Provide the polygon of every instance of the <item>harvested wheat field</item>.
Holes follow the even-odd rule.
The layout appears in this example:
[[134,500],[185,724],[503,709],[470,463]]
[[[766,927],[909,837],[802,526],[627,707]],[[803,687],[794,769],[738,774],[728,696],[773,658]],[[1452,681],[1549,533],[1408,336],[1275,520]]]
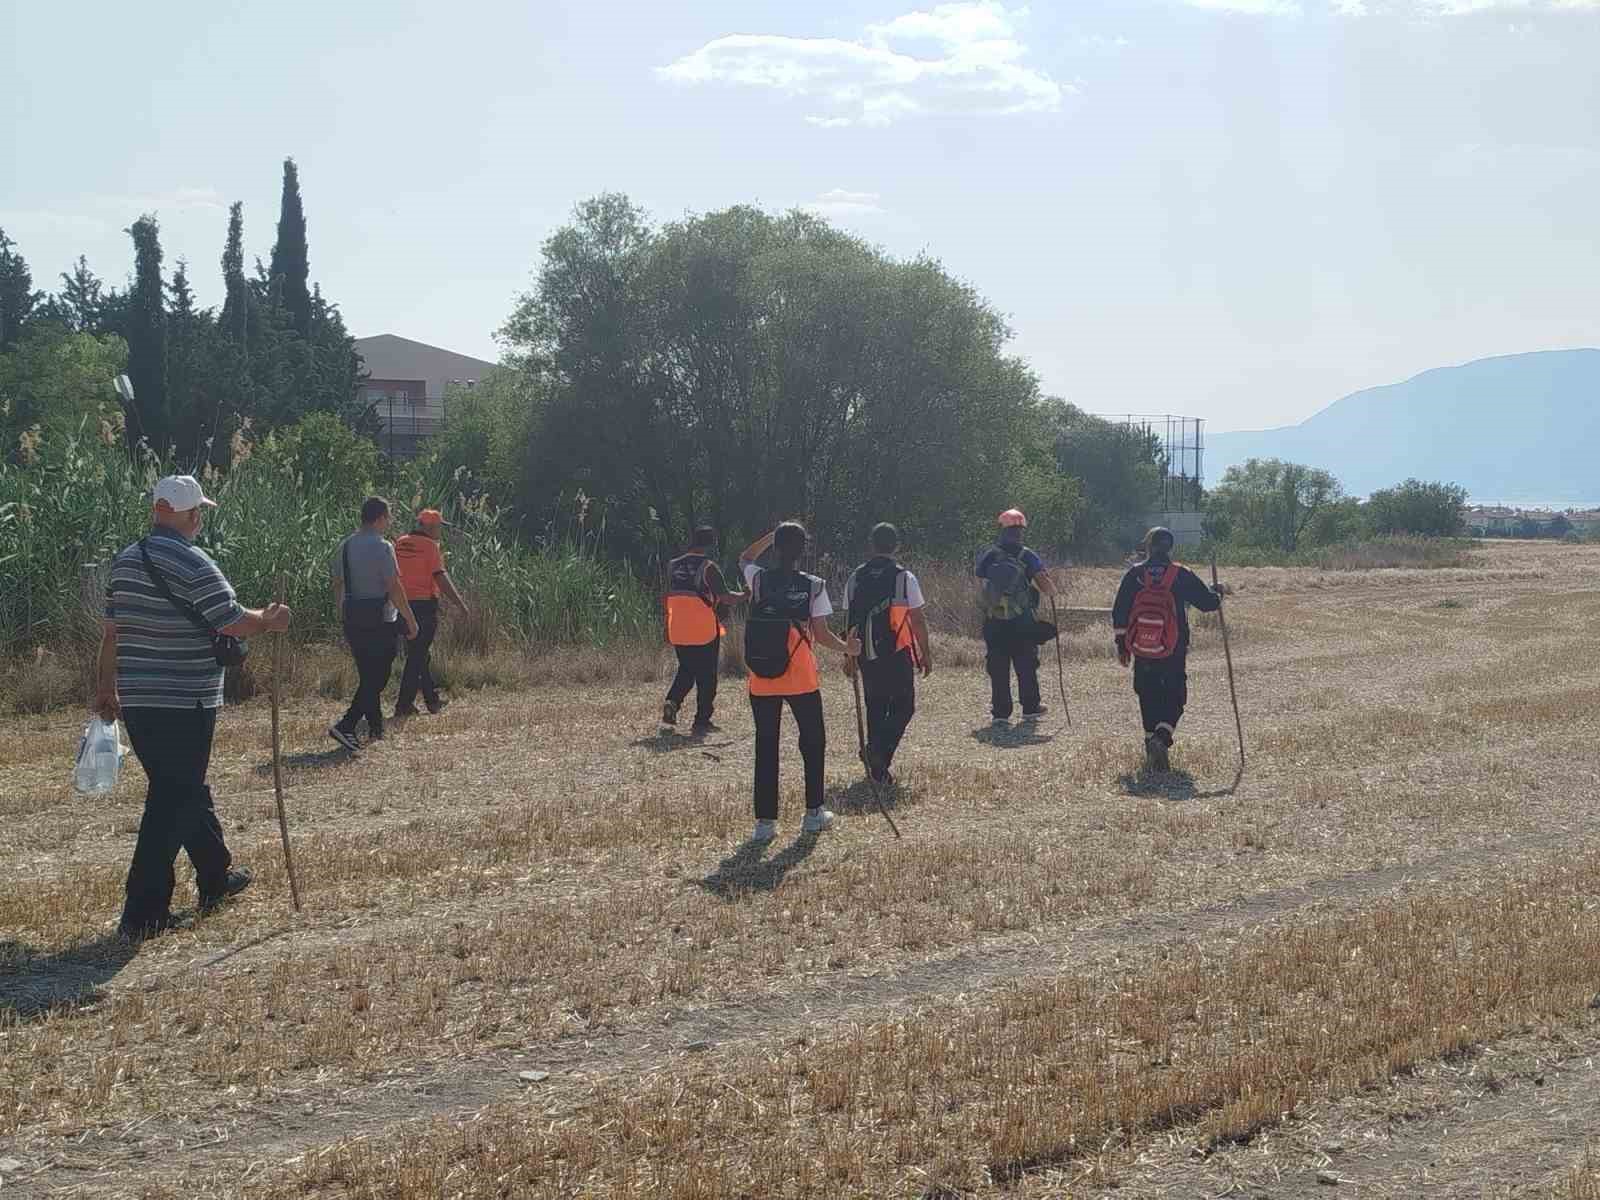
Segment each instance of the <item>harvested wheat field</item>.
[[[134,950],[111,936],[143,790],[135,765],[109,801],[74,798],[66,782],[79,716],[11,720],[0,753],[0,1195],[335,1197],[1271,1197],[1592,1197],[1600,1194],[1600,817],[1594,810],[1600,763],[1600,549],[1488,543],[1476,568],[1361,572],[1237,571],[1228,609],[1251,761],[1236,790],[1232,715],[1215,622],[1198,622],[1189,708],[1170,776],[1141,774],[1136,702],[1101,630],[1070,639],[1071,729],[1058,706],[1036,731],[990,736],[985,680],[971,646],[946,642],[901,756],[896,841],[859,780],[850,692],[833,661],[825,677],[834,832],[800,836],[799,759],[786,725],[784,834],[760,851],[749,846],[751,722],[739,683],[725,682],[717,733],[702,742],[657,732],[660,685],[614,684],[468,695],[352,760],[328,751],[329,700],[293,699],[286,712],[289,800],[304,913],[291,916],[271,796],[267,705],[260,701],[224,713],[211,778],[235,854],[259,883],[227,911]],[[1114,572],[1076,576],[1074,603],[1108,603]]]

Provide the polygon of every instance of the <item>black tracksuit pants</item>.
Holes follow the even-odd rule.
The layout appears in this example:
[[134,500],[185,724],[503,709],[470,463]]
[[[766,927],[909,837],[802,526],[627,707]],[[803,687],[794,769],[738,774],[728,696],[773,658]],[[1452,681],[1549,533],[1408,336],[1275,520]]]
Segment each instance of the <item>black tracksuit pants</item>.
[[720,654],[720,637],[702,646],[674,646],[678,662],[678,668],[666,698],[676,705],[681,704],[692,688],[696,691],[696,704],[695,725],[707,725],[712,721],[717,690]]
[[805,785],[805,805],[808,810],[822,807],[824,797],[824,776],[826,745],[825,725],[820,690],[798,695],[774,696],[750,695],[755,728],[754,812],[758,820],[776,820],[779,809],[779,753],[782,710],[787,702],[798,727],[798,743],[804,765]]
[[910,650],[901,650],[885,659],[859,661],[865,711],[869,763],[887,771],[915,712],[915,667]]
[[1011,674],[1014,668],[1017,677],[1018,693],[1024,715],[1037,712],[1042,708],[1038,675],[1040,659],[1038,645],[1027,628],[1018,630],[1017,625],[1025,622],[986,621],[983,632],[986,646],[986,666],[991,683],[991,713],[996,718],[1009,718],[1012,714]]
[[400,622],[390,622],[371,630],[358,629],[347,623],[345,633],[358,670],[358,687],[350,706],[337,727],[354,736],[362,719],[367,720],[369,736],[381,736],[385,727],[381,706],[382,694],[389,682],[398,648]]
[[418,636],[406,643],[406,659],[395,709],[402,712],[414,709],[419,688],[427,706],[437,706],[439,698],[436,683],[431,673],[431,647],[437,633],[439,602],[435,599],[411,600],[411,607],[418,626]]
[[131,746],[149,778],[144,811],[128,876],[121,928],[129,933],[149,930],[169,915],[175,884],[174,862],[180,848],[186,851],[195,870],[197,888],[202,903],[221,896],[231,859],[206,781],[218,710],[198,707],[181,709],[131,707],[121,710]]
[[1183,715],[1187,700],[1186,647],[1166,659],[1150,660],[1135,658],[1133,668],[1134,688],[1139,700],[1145,735],[1156,733],[1159,726],[1166,726],[1166,741],[1170,745],[1177,726]]

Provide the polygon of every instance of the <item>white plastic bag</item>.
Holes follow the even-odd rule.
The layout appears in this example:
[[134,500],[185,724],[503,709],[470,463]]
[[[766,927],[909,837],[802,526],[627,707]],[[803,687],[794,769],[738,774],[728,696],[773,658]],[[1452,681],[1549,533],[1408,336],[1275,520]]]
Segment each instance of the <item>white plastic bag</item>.
[[81,795],[98,795],[108,793],[115,787],[125,752],[121,742],[118,724],[115,720],[108,722],[96,715],[88,722],[78,751],[74,772],[74,788]]

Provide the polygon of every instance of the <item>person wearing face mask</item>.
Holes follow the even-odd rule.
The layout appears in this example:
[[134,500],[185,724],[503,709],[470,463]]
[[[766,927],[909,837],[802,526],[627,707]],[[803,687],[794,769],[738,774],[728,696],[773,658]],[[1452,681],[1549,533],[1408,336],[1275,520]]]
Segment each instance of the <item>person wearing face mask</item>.
[[200,913],[207,914],[249,886],[251,872],[234,868],[206,779],[218,715],[223,703],[224,667],[218,662],[217,636],[240,638],[289,628],[291,611],[277,602],[259,610],[245,609],[216,563],[193,543],[202,528],[206,509],[216,506],[193,476],[170,476],[155,484],[150,534],[121,551],[113,560],[108,583],[94,709],[107,721],[120,717],[149,782],[118,931],[130,939],[143,939],[173,927],[174,862],[180,848],[187,852],[195,871]]

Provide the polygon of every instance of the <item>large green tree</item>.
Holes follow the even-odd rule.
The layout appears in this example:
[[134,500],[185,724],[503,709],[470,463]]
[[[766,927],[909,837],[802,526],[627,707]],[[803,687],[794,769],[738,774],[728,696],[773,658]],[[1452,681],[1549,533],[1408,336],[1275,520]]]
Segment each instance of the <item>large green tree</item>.
[[300,190],[297,167],[292,157],[284,160],[281,200],[276,242],[271,253],[270,278],[278,283],[281,302],[288,314],[290,326],[303,338],[311,335],[312,305],[309,278],[309,263],[306,220]]
[[127,425],[131,440],[146,439],[152,447],[164,452],[168,447],[171,433],[167,404],[167,325],[159,225],[154,215],[145,214],[127,230],[135,247],[135,269],[126,312],[126,337],[129,349],[128,374],[134,388],[134,401]]
[[1322,512],[1337,504],[1343,495],[1342,485],[1326,470],[1276,459],[1251,459],[1239,466],[1229,467],[1222,480],[1207,496],[1206,521],[1209,536],[1235,544],[1292,553],[1299,549]]
[[118,336],[73,332],[55,320],[31,322],[8,353],[0,354],[0,429],[6,449],[13,448],[19,433],[37,424],[50,439],[76,434],[80,429],[98,435],[100,418],[113,419],[117,408],[111,381],[127,367],[127,344]]
[[853,556],[874,521],[893,518],[922,547],[954,548],[987,528],[1027,480],[1070,523],[1075,492],[1058,484],[1034,376],[1004,351],[1009,329],[991,307],[932,260],[897,261],[808,213],[773,215],[741,206],[654,228],[626,197],[607,194],[578,206],[573,222],[548,239],[536,285],[521,301],[500,334],[537,400],[520,495],[534,516],[550,513],[563,493],[579,489],[612,502],[613,537],[620,522],[641,551],[658,535],[674,543],[694,524],[709,519],[732,539],[790,515],[810,521],[822,546]]
[[1466,490],[1458,485],[1409,479],[1400,484],[1371,493],[1364,506],[1365,517],[1372,530],[1380,534],[1406,534],[1447,537],[1462,535],[1466,527]]
[[221,260],[225,297],[219,324],[225,337],[242,347],[247,339],[250,293],[244,269],[242,202],[234,202],[230,207],[225,246]]

